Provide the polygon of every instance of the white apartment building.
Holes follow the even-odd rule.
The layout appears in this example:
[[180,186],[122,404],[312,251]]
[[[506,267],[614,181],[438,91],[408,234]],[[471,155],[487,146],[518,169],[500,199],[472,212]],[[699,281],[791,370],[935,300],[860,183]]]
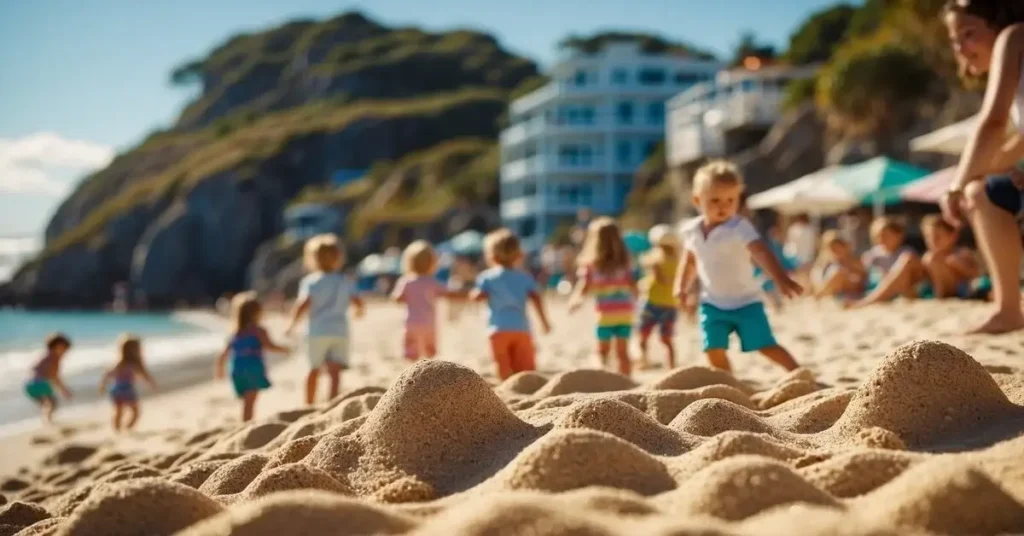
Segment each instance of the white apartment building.
[[572,222],[580,209],[589,208],[596,214],[618,215],[623,209],[637,168],[663,139],[665,131],[665,103],[668,98],[701,82],[713,80],[722,67],[720,63],[671,54],[647,54],[633,42],[612,42],[595,54],[573,53],[553,66],[550,83],[514,101],[509,110],[510,125],[500,136],[502,152],[500,210],[503,223],[519,235],[527,251],[536,251],[559,226]]
[[817,70],[817,65],[799,67],[775,66],[753,69],[738,69],[720,72],[713,81],[698,84],[674,97],[668,103],[668,119],[666,127],[666,154],[669,167],[677,167],[711,157],[722,157],[734,150],[730,145],[729,134],[743,129],[758,131],[763,135],[781,117],[786,85],[793,80],[811,78]]

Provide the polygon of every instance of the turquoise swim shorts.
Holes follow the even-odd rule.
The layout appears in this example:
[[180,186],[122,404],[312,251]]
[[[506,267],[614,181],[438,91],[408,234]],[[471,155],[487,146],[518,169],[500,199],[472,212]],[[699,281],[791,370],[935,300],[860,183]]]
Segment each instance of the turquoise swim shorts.
[[53,388],[50,382],[43,379],[33,379],[25,384],[25,391],[28,396],[37,402],[40,402],[45,399],[51,399],[56,400],[56,396]]
[[742,352],[750,352],[777,345],[770,326],[763,304],[758,302],[737,309],[725,310],[706,303],[700,304],[699,315],[700,323],[703,339],[703,348],[704,352],[714,349],[728,349],[730,336],[734,331],[739,335]]
[[601,326],[597,327],[597,337],[599,341],[606,342],[617,338],[628,339],[631,337],[632,327],[629,323],[624,325],[606,326]]

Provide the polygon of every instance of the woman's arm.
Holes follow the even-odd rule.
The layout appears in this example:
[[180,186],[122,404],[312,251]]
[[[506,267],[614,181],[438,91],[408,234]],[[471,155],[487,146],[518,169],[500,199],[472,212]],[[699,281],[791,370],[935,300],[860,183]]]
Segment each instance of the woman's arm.
[[[1021,75],[1022,50],[1024,50],[1024,25],[1015,25],[1001,33],[996,42],[984,101],[979,117],[979,121],[974,134],[969,141],[961,158],[950,192],[956,195],[971,182],[979,179],[992,170],[990,166],[998,157],[1006,139],[1010,110],[1015,98]],[[1002,158],[1009,158],[1008,154]]]

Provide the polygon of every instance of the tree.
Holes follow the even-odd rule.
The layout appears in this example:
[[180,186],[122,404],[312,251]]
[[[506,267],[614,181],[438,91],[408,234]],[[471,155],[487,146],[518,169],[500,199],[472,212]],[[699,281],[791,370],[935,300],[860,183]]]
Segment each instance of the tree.
[[171,84],[177,86],[190,86],[202,81],[204,64],[202,60],[191,60],[173,69],[170,78]]
[[833,124],[844,130],[862,133],[885,134],[904,128],[915,118],[922,105],[928,101],[937,75],[917,52],[896,42],[864,42],[840,52],[820,74],[817,90],[818,105],[827,113]]
[[790,36],[788,49],[785,55],[786,60],[795,64],[804,64],[822,62],[828,60],[847,34],[849,26],[857,11],[854,7],[843,4],[814,13]]
[[766,43],[759,43],[754,32],[749,30],[741,34],[740,40],[735,49],[731,63],[733,66],[742,65],[745,59],[752,57],[758,58],[762,60],[771,60],[777,58],[777,53],[774,46]]

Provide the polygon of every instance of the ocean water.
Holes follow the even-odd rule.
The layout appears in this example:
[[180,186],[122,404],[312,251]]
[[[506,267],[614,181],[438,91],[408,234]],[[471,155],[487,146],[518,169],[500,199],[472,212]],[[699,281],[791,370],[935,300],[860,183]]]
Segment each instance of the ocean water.
[[33,404],[22,394],[23,385],[30,375],[32,367],[45,351],[44,340],[51,333],[59,331],[68,335],[74,344],[62,363],[61,374],[78,401],[96,398],[99,377],[116,359],[116,341],[120,334],[129,332],[141,337],[146,364],[154,373],[188,360],[211,358],[222,349],[227,336],[225,332],[208,329],[186,315],[151,313],[69,312],[37,312],[17,310],[0,310],[0,397],[7,401],[16,396],[17,403],[0,408],[0,423],[8,422],[34,412]]

